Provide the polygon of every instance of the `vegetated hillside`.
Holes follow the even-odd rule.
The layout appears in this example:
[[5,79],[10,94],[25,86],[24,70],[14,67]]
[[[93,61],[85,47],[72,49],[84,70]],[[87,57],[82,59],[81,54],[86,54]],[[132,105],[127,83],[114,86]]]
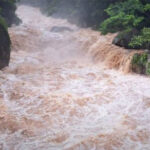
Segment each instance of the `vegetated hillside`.
[[123,46],[127,48],[146,49],[150,49],[150,0],[124,0],[126,1],[116,3],[109,6],[106,10],[106,11],[109,16],[109,18],[104,21],[101,26],[101,32],[105,34],[109,32],[115,33],[113,32],[119,32],[118,36],[115,38],[114,43],[120,46]]
[[7,28],[13,24],[13,23],[18,24],[19,24],[20,20],[15,14],[16,7],[15,5],[16,1],[14,0],[1,0],[0,3],[0,69],[1,69],[6,66],[8,66],[10,57],[10,46],[11,44],[10,39]]

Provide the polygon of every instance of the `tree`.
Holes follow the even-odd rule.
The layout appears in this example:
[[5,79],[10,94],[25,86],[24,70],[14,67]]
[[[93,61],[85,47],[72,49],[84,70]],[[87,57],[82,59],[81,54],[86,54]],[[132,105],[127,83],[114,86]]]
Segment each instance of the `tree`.
[[111,5],[105,10],[109,16],[109,18],[104,21],[101,25],[100,31],[101,30],[103,34],[107,34],[109,32],[113,33],[118,31],[120,32],[118,36],[117,35],[118,40],[115,41],[117,41],[115,44],[129,48],[135,48],[139,49],[142,48],[146,48],[150,49],[150,43],[149,45],[150,38],[149,33],[145,33],[150,31],[150,5],[148,0],[127,0],[123,2],[119,2]]

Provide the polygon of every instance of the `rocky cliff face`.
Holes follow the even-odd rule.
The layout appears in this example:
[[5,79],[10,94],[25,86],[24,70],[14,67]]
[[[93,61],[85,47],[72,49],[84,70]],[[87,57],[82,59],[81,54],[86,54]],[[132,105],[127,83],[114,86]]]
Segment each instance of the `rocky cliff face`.
[[16,8],[15,3],[17,1],[13,0],[0,0],[0,11],[1,9],[0,14],[0,69],[1,69],[9,65],[10,55],[11,48],[10,47],[11,43],[7,28],[7,26],[9,27],[13,24],[18,24],[20,23],[20,19],[16,16],[15,12]]
[[9,36],[7,31],[4,26],[0,24],[0,69],[4,68],[4,67],[8,66],[10,58],[10,44],[11,44]]

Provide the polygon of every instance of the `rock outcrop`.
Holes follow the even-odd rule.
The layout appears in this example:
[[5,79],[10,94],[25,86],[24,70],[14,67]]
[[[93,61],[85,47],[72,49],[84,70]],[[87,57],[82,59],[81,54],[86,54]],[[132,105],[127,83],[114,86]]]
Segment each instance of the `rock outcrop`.
[[[129,45],[129,44],[131,41],[134,35],[137,35],[138,31],[135,29],[131,30],[133,31],[124,31],[119,33],[114,39],[112,43],[118,46],[123,47],[129,49],[134,49],[130,46]],[[135,47],[135,49],[139,49],[139,47]]]
[[132,71],[136,73],[141,74],[150,75],[150,54],[146,52],[141,52],[143,53],[135,53],[132,59],[132,63],[131,61],[132,65]]
[[8,26],[11,26],[13,24],[17,24],[17,25],[22,21],[16,16],[15,12],[16,8],[15,1],[9,0],[5,1],[7,0],[0,0],[0,7],[1,11],[0,14],[5,20]]
[[69,32],[73,32],[73,29],[70,28],[65,26],[55,26],[53,27],[52,27],[50,31],[53,32],[63,32],[68,31]]
[[0,69],[1,69],[9,65],[10,55],[11,48],[10,47],[11,43],[10,38],[9,36],[7,27],[9,27],[13,24],[19,24],[21,21],[17,16],[15,13],[16,9],[16,4],[15,6],[16,0],[0,0]]
[[1,69],[9,65],[10,55],[10,46],[11,44],[8,32],[7,31],[4,26],[0,24],[0,69]]

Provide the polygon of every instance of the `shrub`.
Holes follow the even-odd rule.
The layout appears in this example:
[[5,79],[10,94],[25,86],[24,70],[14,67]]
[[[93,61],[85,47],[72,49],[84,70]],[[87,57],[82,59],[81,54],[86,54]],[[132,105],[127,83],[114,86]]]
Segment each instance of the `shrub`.
[[130,30],[132,31],[134,29],[138,31],[138,35],[136,31],[135,35],[134,33],[131,38],[126,45],[124,43],[123,46],[125,45],[125,47],[138,48],[138,49],[143,48],[150,49],[150,25],[150,2],[148,2],[148,0],[127,0],[125,1],[116,3],[111,5],[105,10],[109,16],[109,18],[104,21],[101,25],[100,30],[101,30],[103,34],[107,34],[109,32],[113,33],[118,31],[124,33],[124,31],[128,31]]
[[150,28],[143,28],[141,33],[138,35],[133,37],[130,43],[129,44],[130,46],[134,48],[135,47],[142,47],[146,49],[149,49],[150,47]]

